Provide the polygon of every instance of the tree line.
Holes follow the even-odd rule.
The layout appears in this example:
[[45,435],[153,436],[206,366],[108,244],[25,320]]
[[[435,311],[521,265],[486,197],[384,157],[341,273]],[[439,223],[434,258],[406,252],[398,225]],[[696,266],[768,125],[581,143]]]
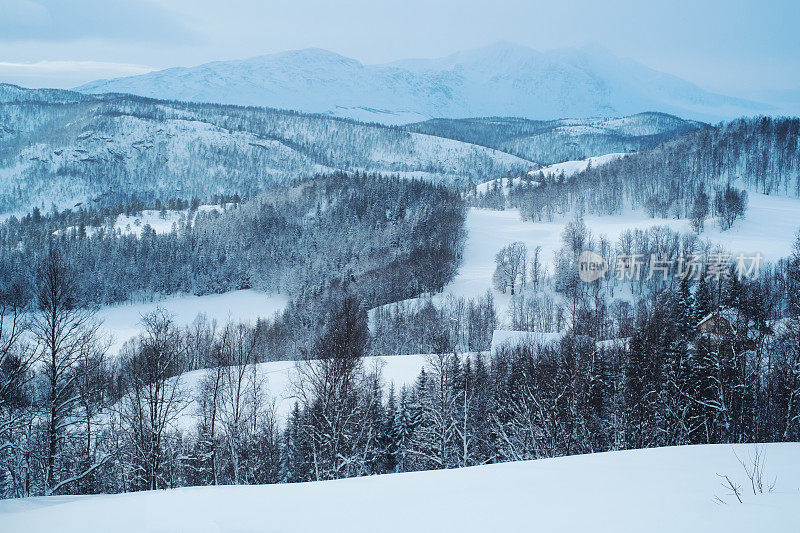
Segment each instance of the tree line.
[[[77,297],[85,306],[151,299],[170,294],[209,294],[249,288],[289,294],[291,302],[280,326],[271,325],[277,339],[282,339],[281,353],[272,358],[289,358],[299,355],[296,348],[309,340],[324,319],[330,304],[346,292],[355,293],[364,304],[372,307],[430,292],[438,292],[452,278],[460,262],[464,236],[465,207],[456,190],[422,181],[375,176],[334,174],[274,187],[244,201],[237,196],[215,198],[228,207],[223,211],[197,212],[198,201],[173,200],[148,207],[186,209],[186,215],[173,231],[161,234],[146,225],[139,236],[112,226],[117,214],[137,212],[145,203],[124,204],[112,210],[86,207],[44,215],[37,210],[19,219],[12,217],[0,224],[0,264],[3,286],[16,287],[26,302],[33,302],[36,267],[53,248],[76,279]],[[88,231],[91,222],[101,222]]]
[[264,188],[325,172],[377,172],[410,176],[424,176],[433,180],[454,183],[471,178],[478,181],[500,173],[529,167],[527,161],[478,146],[414,133],[398,128],[276,109],[155,100],[128,95],[84,95],[68,92],[30,90],[0,86],[0,167],[8,173],[0,193],[0,212],[26,212],[35,207],[49,211],[51,202],[62,208],[86,201],[106,206],[124,204],[134,195],[148,203],[175,197],[209,197],[215,194],[239,194],[252,196]]
[[[74,304],[75,286],[55,252],[46,259],[38,274],[36,313],[24,317],[5,295],[0,366],[3,493],[6,497],[46,494],[117,492],[199,485],[298,482],[385,473],[447,468],[611,450],[685,444],[798,440],[800,433],[800,239],[791,257],[754,279],[689,277],[664,285],[647,282],[627,309],[616,307],[605,284],[554,285],[569,304],[564,336],[559,342],[526,342],[481,353],[463,353],[463,342],[449,320],[433,321],[428,335],[428,362],[413,384],[387,388],[380,371],[367,356],[375,339],[368,330],[366,308],[355,293],[346,294],[332,306],[322,329],[296,364],[295,405],[286,420],[279,419],[268,400],[269,379],[258,366],[263,340],[257,328],[240,325],[177,327],[168,315],[158,311],[144,317],[144,332],[126,346],[119,359],[108,359],[90,312]],[[703,329],[698,323],[717,312],[724,318]],[[564,233],[565,244],[579,240],[580,227]],[[181,380],[195,380],[191,399]]]
[[800,119],[761,117],[744,119],[687,132],[675,138],[596,167],[589,165],[587,169],[568,178],[561,175],[548,178],[536,173],[510,174],[505,175],[508,194],[501,185],[478,195],[473,189],[467,197],[470,202],[480,207],[500,209],[516,206],[526,220],[550,220],[566,213],[610,215],[619,214],[628,208],[640,208],[653,217],[689,219],[695,221],[696,229],[700,232],[699,219],[711,213],[718,217],[722,230],[728,229],[736,219],[743,216],[747,206],[746,191],[769,195],[800,196]]

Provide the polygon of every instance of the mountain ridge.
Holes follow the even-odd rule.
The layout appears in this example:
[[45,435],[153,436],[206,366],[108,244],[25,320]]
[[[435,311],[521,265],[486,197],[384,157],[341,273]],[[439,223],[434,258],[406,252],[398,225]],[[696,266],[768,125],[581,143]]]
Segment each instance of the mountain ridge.
[[136,196],[141,199],[206,197],[227,193],[251,194],[268,185],[326,173],[343,172],[379,173],[451,183],[482,180],[496,174],[516,173],[535,167],[536,163],[499,150],[432,135],[338,118],[273,109],[162,101],[130,95],[84,96],[77,93],[27,90],[11,85],[0,86],[0,213],[26,212],[35,206],[47,211],[52,203],[61,209],[89,200],[97,202],[122,201]]
[[511,117],[482,117],[463,119],[433,119],[404,126],[406,130],[429,134],[496,149],[546,165],[610,153],[636,151],[651,147],[686,132],[709,127],[705,123],[688,120],[660,112],[646,112],[624,117],[565,119],[542,121]]
[[403,124],[435,118],[468,118],[494,116],[513,116],[541,120],[571,117],[623,116],[648,111],[659,111],[703,121],[716,121],[743,115],[764,113],[771,109],[768,105],[712,93],[670,74],[662,73],[596,46],[543,52],[515,44],[502,42],[433,59],[409,59],[368,66],[354,59],[318,47],[227,61],[216,61],[192,67],[177,67],[135,76],[90,82],[74,89],[83,93],[127,93],[162,99],[271,107],[392,124]]

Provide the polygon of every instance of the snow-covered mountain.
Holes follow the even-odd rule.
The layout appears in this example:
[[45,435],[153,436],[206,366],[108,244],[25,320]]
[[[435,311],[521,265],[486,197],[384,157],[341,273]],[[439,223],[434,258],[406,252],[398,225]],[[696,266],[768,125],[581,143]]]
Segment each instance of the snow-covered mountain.
[[62,209],[87,200],[122,200],[133,194],[143,198],[204,197],[222,193],[247,194],[271,183],[336,171],[375,172],[451,182],[471,180],[480,181],[499,174],[530,170],[536,163],[498,150],[442,137],[335,118],[266,109],[156,101],[130,96],[92,97],[70,92],[31,91],[0,83],[0,212],[26,211],[36,205],[48,209],[53,203]]
[[240,60],[214,62],[187,68],[172,68],[137,76],[91,82],[76,89],[84,93],[128,93],[164,99],[276,107],[395,124],[412,122],[434,117],[455,118],[489,116],[514,116],[535,119],[574,117],[619,116],[654,110],[702,120],[716,120],[769,111],[768,106],[712,93],[674,76],[656,71],[632,60],[619,58],[605,49],[594,47],[544,52],[504,42],[438,59],[404,60],[382,65],[365,65],[355,60],[321,49],[298,50]]

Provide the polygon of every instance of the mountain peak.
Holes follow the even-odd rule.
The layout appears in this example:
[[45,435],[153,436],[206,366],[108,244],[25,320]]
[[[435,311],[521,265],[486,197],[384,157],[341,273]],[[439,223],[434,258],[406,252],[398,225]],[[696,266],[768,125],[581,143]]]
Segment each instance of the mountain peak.
[[486,53],[495,54],[508,54],[512,53],[533,54],[538,54],[539,52],[533,48],[506,40],[499,40],[484,46],[465,51],[468,53],[473,52],[478,52],[482,51]]
[[317,61],[340,62],[360,64],[358,61],[328,50],[320,48],[311,47],[311,48],[298,49],[279,52],[277,53],[259,56],[256,58],[251,58],[265,61],[278,59],[294,61],[304,61],[306,62]]
[[76,89],[85,93],[122,92],[157,98],[274,107],[391,123],[435,117],[452,118],[490,116],[514,116],[533,119],[578,118],[597,116],[620,116],[654,110],[695,119],[713,121],[766,110],[766,106],[713,94],[676,77],[657,72],[632,60],[619,58],[599,45],[543,52],[508,41],[498,41],[479,48],[455,53],[438,59],[410,59],[379,65],[365,65],[354,59],[319,48],[294,50],[233,61],[219,61],[189,68],[169,69],[132,77],[92,82]]

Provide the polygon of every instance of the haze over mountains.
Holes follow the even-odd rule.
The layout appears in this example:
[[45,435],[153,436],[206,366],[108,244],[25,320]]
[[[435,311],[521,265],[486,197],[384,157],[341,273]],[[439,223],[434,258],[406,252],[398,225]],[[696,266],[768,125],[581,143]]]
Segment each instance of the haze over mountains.
[[655,110],[697,120],[716,121],[738,116],[775,112],[769,105],[712,93],[677,77],[656,71],[632,60],[620,58],[598,46],[542,52],[521,46],[503,42],[437,59],[409,59],[381,65],[365,65],[355,60],[322,49],[305,49],[239,60],[214,62],[192,67],[171,68],[142,75],[91,82],[75,89],[84,93],[127,93],[163,99],[273,107],[393,124],[409,123],[435,117],[448,118],[511,116],[543,120],[570,117],[620,116]]

